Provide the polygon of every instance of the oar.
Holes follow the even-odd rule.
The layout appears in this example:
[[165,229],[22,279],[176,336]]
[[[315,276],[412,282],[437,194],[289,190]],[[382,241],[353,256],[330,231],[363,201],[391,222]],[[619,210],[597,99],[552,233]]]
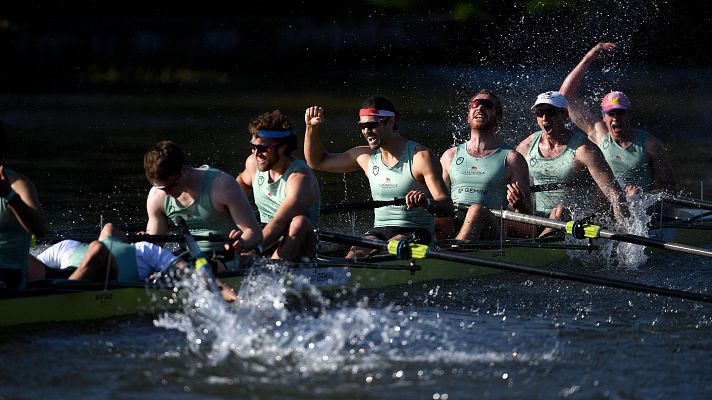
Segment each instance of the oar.
[[[69,239],[76,240],[82,242],[90,242],[98,239],[97,234],[48,234],[35,240],[39,243],[55,243]],[[132,243],[145,241],[146,242],[158,243],[165,242],[184,242],[184,235],[172,235],[168,234],[164,235],[150,235],[126,234],[128,241]],[[229,242],[230,240],[227,236],[209,235],[194,235],[193,238],[197,241],[224,242]]]
[[[671,242],[663,241],[630,234],[618,232],[606,229],[596,225],[574,221],[569,221],[565,222],[552,219],[502,210],[489,209],[496,216],[508,220],[557,229],[561,230],[573,235],[578,238],[604,238],[622,242],[669,250],[708,257],[712,257],[712,251],[697,247]],[[457,208],[466,209],[468,205],[458,204]]]
[[532,193],[557,190],[574,187],[570,184],[560,183],[553,183],[534,185],[530,185],[530,189]]
[[388,242],[374,239],[360,238],[333,232],[319,231],[319,237],[323,240],[384,250],[403,259],[415,259],[430,258],[481,266],[566,280],[611,287],[696,301],[712,303],[712,296],[702,294],[640,284],[633,282],[612,279],[549,268],[544,268],[513,263],[436,250],[430,248],[424,245],[409,243],[404,240],[392,240]]
[[363,210],[367,210],[387,206],[398,206],[406,204],[404,198],[394,198],[393,200],[356,202],[352,203],[348,203],[326,204],[321,207],[321,214],[325,214]]
[[186,244],[186,246],[194,261],[196,272],[205,279],[209,289],[216,294],[220,296],[221,292],[212,273],[210,264],[208,263],[207,259],[200,249],[194,237],[190,232],[186,222],[182,217],[176,218],[176,222]]
[[683,197],[675,197],[667,195],[663,195],[661,199],[665,204],[669,204],[682,206],[686,207],[697,208],[707,210],[712,210],[712,202]]

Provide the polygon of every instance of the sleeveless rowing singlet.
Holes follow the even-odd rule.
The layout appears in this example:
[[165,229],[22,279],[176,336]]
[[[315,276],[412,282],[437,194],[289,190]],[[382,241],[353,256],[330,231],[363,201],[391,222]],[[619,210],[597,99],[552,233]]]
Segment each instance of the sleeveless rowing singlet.
[[506,204],[506,160],[511,148],[504,145],[486,156],[481,158],[471,156],[466,149],[467,144],[463,143],[458,146],[452,162],[448,170],[451,183],[451,195],[453,202],[467,204],[480,204],[491,209],[498,209]]
[[542,135],[542,131],[536,131],[526,158],[529,168],[530,175],[533,180],[533,185],[538,185],[554,183],[569,183],[572,188],[567,190],[561,189],[534,193],[535,205],[535,212],[549,214],[552,209],[559,204],[567,205],[570,199],[569,193],[574,192],[581,194],[593,185],[592,179],[587,171],[577,172],[573,168],[576,149],[588,139],[583,133],[575,131],[566,147],[560,154],[553,158],[545,158],[540,155],[538,146]]
[[[253,180],[253,190],[254,200],[260,214],[260,223],[267,223],[272,219],[287,195],[286,191],[287,181],[290,175],[295,171],[309,168],[305,161],[296,158],[285,171],[279,179],[273,182],[269,183],[269,172],[256,170]],[[314,227],[318,227],[320,212],[320,197],[316,203],[309,207],[305,216],[308,218]]]
[[[427,187],[416,180],[412,174],[412,162],[416,146],[415,142],[407,141],[403,153],[396,164],[391,167],[386,166],[383,162],[380,148],[373,150],[369,159],[367,172],[373,200],[378,201],[387,201],[396,198],[403,198],[410,190],[419,190],[429,195]],[[374,227],[398,227],[422,229],[428,229],[432,232],[434,228],[434,217],[421,206],[407,211],[405,206],[387,206],[374,209]]]
[[654,173],[647,161],[645,150],[645,143],[649,133],[643,130],[635,129],[635,137],[633,142],[628,148],[624,148],[617,144],[608,131],[600,142],[599,146],[603,153],[606,160],[610,166],[615,177],[619,184],[623,187],[630,185],[635,185],[639,187],[644,191],[649,191],[654,187],[655,183]]
[[[221,236],[227,236],[232,229],[237,229],[229,212],[216,210],[213,205],[211,193],[214,180],[220,173],[219,169],[209,168],[203,174],[201,185],[195,202],[183,209],[172,196],[167,196],[164,205],[165,214],[169,219],[175,223],[177,217],[182,217],[186,222],[192,235],[207,235],[211,234]],[[224,243],[218,242],[203,241],[197,241],[202,252],[224,251]]]
[[[100,240],[107,248],[115,258],[119,266],[119,268],[117,280],[123,282],[133,282],[140,281],[137,268],[136,253],[135,247],[131,244],[123,242],[111,236],[109,236]],[[79,266],[84,256],[88,249],[89,244],[83,242],[70,255],[66,265],[75,266]]]
[[[0,269],[17,270],[21,274],[18,288],[25,288],[27,277],[29,248],[31,243],[31,235],[25,230],[17,219],[15,215],[8,207],[6,199],[2,198],[0,201]],[[5,168],[5,174],[12,173],[12,170]]]

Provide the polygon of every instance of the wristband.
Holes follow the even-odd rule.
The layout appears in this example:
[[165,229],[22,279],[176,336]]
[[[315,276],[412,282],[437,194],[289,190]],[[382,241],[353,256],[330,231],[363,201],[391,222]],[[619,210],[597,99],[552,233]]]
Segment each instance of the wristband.
[[10,203],[11,200],[16,196],[16,192],[12,189],[10,191],[4,198],[6,202],[6,203]]

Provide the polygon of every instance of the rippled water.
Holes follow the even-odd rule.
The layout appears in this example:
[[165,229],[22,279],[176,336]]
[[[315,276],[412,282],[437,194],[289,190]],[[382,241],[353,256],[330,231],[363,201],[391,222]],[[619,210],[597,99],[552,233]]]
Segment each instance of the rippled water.
[[[195,288],[186,310],[150,318],[55,326],[18,333],[3,333],[0,354],[2,358],[0,392],[3,398],[197,398],[312,398],[316,396],[332,398],[545,398],[574,396],[588,398],[707,398],[712,390],[709,355],[712,348],[710,307],[692,302],[505,273],[471,281],[433,282],[426,287],[397,287],[381,293],[365,292],[343,304],[322,304],[317,293],[311,293],[306,309],[285,307],[286,290],[278,275],[255,278],[241,290],[242,303],[229,306],[215,301],[215,296]],[[671,285],[693,291],[708,292],[710,286],[700,279],[712,268],[712,262],[658,253],[638,271],[590,271],[588,267],[572,262],[570,269],[657,285]]]

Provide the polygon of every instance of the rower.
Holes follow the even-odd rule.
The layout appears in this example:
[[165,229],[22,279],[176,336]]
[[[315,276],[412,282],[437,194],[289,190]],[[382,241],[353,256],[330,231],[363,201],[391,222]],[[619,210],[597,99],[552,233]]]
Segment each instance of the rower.
[[645,130],[633,128],[631,120],[631,102],[623,92],[613,91],[604,96],[601,105],[601,114],[589,112],[584,105],[577,92],[589,67],[599,54],[612,52],[616,47],[615,43],[601,42],[594,46],[568,75],[560,87],[560,91],[569,101],[569,115],[574,123],[587,134],[589,139],[600,147],[616,178],[627,194],[631,195],[656,189],[674,190],[675,184],[673,173],[663,143]]
[[252,195],[259,211],[266,254],[275,259],[282,259],[290,261],[300,261],[304,258],[310,259],[315,256],[317,243],[314,231],[318,226],[320,210],[320,189],[318,181],[313,172],[305,162],[294,157],[292,153],[297,147],[297,138],[293,129],[293,124],[279,109],[260,115],[251,121],[248,127],[251,137],[250,143],[251,153],[245,161],[245,169],[235,178],[244,191]]
[[[419,243],[428,244],[433,239],[434,223],[433,215],[453,215],[452,202],[442,177],[442,168],[432,151],[400,135],[398,128],[399,114],[391,100],[381,96],[372,96],[365,100],[360,109],[358,126],[367,142],[367,146],[359,146],[341,153],[329,153],[323,148],[319,136],[319,127],[324,121],[324,109],[317,105],[306,109],[305,116],[306,128],[304,150],[307,163],[316,170],[337,173],[343,173],[361,170],[368,176],[373,200],[391,200],[405,197],[406,206],[389,206],[375,209],[374,228],[368,231],[364,236],[384,240],[389,240],[409,236]],[[362,257],[370,253],[370,249],[352,247],[347,258]]]
[[[94,282],[103,282],[109,280],[123,282],[143,282],[148,279],[154,279],[159,274],[166,274],[171,267],[181,269],[186,268],[188,263],[161,246],[145,241],[130,243],[125,233],[109,222],[102,229],[98,238],[90,243],[84,243],[74,240],[63,240],[46,249],[36,257],[30,255],[30,264],[34,264],[36,268],[46,270],[50,276],[54,275],[65,276],[70,280],[86,280]],[[233,301],[237,298],[234,290],[220,280],[216,279],[225,300]]]
[[[168,219],[176,223],[179,216],[185,220],[192,234],[197,235],[206,235],[227,236],[231,231],[240,232],[234,235],[233,248],[241,252],[248,252],[258,247],[262,241],[262,231],[253,213],[247,197],[234,178],[222,171],[206,166],[195,168],[186,165],[183,151],[172,141],[160,141],[144,154],[144,167],[147,178],[152,185],[146,202],[148,217],[146,234],[165,234],[168,229]],[[234,257],[235,253],[224,249],[224,243],[203,240],[198,242],[200,249],[208,258],[215,268],[233,270],[239,267],[239,261]]]
[[[468,107],[467,120],[470,127],[470,139],[466,142],[445,151],[441,157],[444,183],[450,188],[452,200],[456,203],[471,205],[465,215],[456,211],[454,226],[457,231],[455,240],[497,239],[500,235],[499,222],[489,209],[506,209],[510,204],[514,211],[530,214],[532,209],[528,167],[525,158],[505,144],[497,137],[496,132],[502,121],[502,105],[495,93],[487,89],[482,89],[471,98]],[[505,232],[512,237],[532,237],[532,226],[506,220],[504,227]]]
[[28,256],[32,235],[41,236],[45,234],[48,228],[41,205],[39,201],[36,187],[28,177],[7,167],[4,162],[4,153],[6,139],[4,125],[0,121],[0,290],[7,289],[25,289],[28,276]]
[[[557,220],[567,219],[572,208],[586,212],[590,212],[591,199],[595,196],[600,199],[602,193],[612,206],[615,217],[620,224],[628,214],[625,204],[625,197],[600,149],[587,139],[583,133],[566,128],[565,124],[568,116],[568,104],[566,98],[558,91],[550,91],[538,95],[533,107],[540,130],[530,135],[517,146],[517,151],[526,158],[534,185],[562,183],[567,188],[535,193],[535,212]],[[546,234],[552,231],[548,227],[541,234]]]

